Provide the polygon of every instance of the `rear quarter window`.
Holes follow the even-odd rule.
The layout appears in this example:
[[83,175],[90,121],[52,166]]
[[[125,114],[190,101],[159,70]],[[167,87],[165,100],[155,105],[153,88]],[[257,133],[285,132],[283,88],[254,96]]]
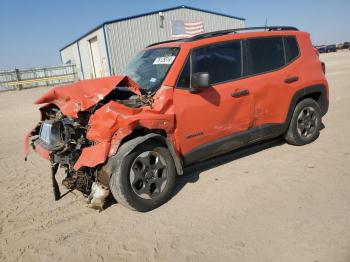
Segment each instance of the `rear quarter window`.
[[297,41],[295,37],[293,36],[287,36],[289,37],[284,37],[284,42],[286,58],[286,62],[287,64],[296,59],[299,55],[299,49]]

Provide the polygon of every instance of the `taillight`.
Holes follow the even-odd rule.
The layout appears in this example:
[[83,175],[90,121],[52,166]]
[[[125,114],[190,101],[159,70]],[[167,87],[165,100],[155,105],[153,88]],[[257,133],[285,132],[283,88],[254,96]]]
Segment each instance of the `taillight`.
[[323,62],[321,62],[323,73],[326,74],[326,70],[325,63]]

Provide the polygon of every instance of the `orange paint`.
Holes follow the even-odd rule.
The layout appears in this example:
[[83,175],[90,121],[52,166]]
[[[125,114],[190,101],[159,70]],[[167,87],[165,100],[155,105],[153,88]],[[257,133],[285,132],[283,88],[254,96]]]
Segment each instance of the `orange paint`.
[[35,150],[40,156],[48,160],[50,159],[50,152],[44,148],[39,144],[37,146],[36,144]]
[[74,83],[56,87],[52,89],[37,100],[36,99],[35,104],[52,103],[59,107],[64,115],[76,118],[79,111],[84,111],[92,107],[106,96],[118,85],[122,85],[129,86],[134,93],[140,94],[137,84],[126,76],[112,76],[114,77],[109,77],[97,79],[85,80]]
[[[93,167],[106,161],[108,157],[116,153],[123,139],[138,128],[163,130],[174,147],[176,152],[180,158],[187,153],[201,145],[248,129],[268,123],[285,123],[293,94],[307,85],[319,84],[324,85],[328,90],[328,85],[321,68],[321,64],[317,54],[312,47],[309,34],[304,32],[288,31],[273,31],[269,32],[254,32],[224,35],[191,42],[176,42],[157,45],[149,48],[168,47],[177,46],[181,48],[161,87],[153,97],[152,105],[139,108],[130,108],[115,101],[111,101],[101,107],[90,117],[87,134],[87,138],[96,145],[84,148],[74,168],[78,169],[83,166]],[[300,49],[301,56],[291,64],[276,71],[214,85],[209,88],[203,89],[197,94],[191,94],[187,89],[175,88],[176,82],[190,51],[194,48],[209,44],[254,37],[271,36],[285,36],[287,35],[296,36]],[[137,84],[124,75],[105,78],[80,81],[76,83],[54,88],[37,100],[36,104],[47,103],[52,103],[59,107],[64,115],[76,118],[79,111],[84,111],[89,109],[104,98],[117,86],[128,86],[133,92],[140,94]],[[245,89],[249,89],[249,96],[233,99],[232,93]],[[300,81],[288,84],[283,80],[294,75],[298,76]],[[198,133],[202,135],[194,136],[189,139],[189,135]],[[40,148],[40,155],[47,156]]]

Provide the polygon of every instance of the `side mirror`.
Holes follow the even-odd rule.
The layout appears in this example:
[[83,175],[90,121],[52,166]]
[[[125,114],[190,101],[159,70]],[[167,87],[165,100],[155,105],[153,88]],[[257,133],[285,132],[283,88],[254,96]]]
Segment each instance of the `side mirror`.
[[189,90],[192,93],[196,93],[200,92],[200,89],[210,87],[210,77],[208,72],[199,72],[192,74],[192,77],[191,86]]

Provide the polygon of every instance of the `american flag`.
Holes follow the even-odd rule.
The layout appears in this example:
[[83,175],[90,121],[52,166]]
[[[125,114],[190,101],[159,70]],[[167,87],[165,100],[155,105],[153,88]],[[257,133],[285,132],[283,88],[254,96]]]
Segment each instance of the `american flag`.
[[204,33],[204,26],[202,21],[192,22],[186,22],[182,20],[173,20],[171,21],[172,29],[172,37],[175,38],[184,38],[193,36],[199,34]]

